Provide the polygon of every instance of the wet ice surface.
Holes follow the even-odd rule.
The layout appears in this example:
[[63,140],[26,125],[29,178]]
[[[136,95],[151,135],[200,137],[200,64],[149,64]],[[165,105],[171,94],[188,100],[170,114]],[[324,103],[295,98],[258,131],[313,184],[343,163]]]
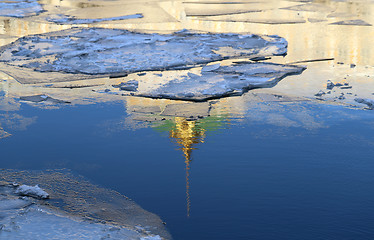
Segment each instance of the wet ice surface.
[[262,37],[254,35],[222,34],[198,34],[183,32],[168,35],[135,33],[123,30],[92,28],[90,29],[74,29],[40,35],[24,37],[2,49],[0,60],[10,65],[33,69],[37,71],[45,72],[49,71],[86,74],[104,74],[153,70],[166,70],[174,67],[207,63],[234,57],[249,56],[258,56],[281,55],[286,53],[287,43],[284,39],[276,36]]
[[[30,182],[30,177],[34,179],[31,183],[42,179],[44,184],[52,195],[50,200],[41,201],[50,195],[37,186],[16,185],[5,182],[0,182],[0,238],[13,239],[46,239],[52,236],[59,239],[101,239],[161,239],[160,235],[165,239],[170,238],[158,217],[145,211],[130,200],[109,190],[99,188],[79,178],[75,177],[68,172],[52,172],[2,171],[2,178],[12,181],[21,179]],[[100,192],[107,196],[94,196]],[[111,201],[102,201],[107,198]]]
[[101,22],[108,21],[112,21],[125,20],[130,19],[143,18],[143,14],[137,14],[114,17],[104,18],[87,19],[83,19],[77,18],[73,16],[64,15],[58,14],[60,15],[55,15],[49,16],[45,19],[48,21],[60,24],[88,24]]
[[0,16],[11,17],[15,17],[19,18],[31,16],[35,15],[43,11],[42,7],[41,6],[38,2],[37,0],[13,0],[9,1],[1,1],[0,4]]

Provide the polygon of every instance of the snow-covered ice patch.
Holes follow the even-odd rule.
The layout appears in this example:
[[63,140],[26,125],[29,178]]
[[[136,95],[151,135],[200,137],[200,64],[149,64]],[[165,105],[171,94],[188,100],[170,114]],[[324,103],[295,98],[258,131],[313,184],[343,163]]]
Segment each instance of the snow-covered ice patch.
[[37,15],[39,13],[43,11],[43,9],[37,0],[13,0],[9,1],[1,1],[0,4],[0,16],[11,17],[15,17],[19,18]]
[[[272,87],[286,76],[294,74],[299,74],[306,68],[298,66],[258,62],[240,62],[225,66],[221,66],[216,64],[203,67],[199,73],[193,73],[189,71],[175,71],[173,76],[168,80],[164,80],[168,77],[156,77],[151,82],[147,79],[138,81],[138,91],[130,93],[132,95],[154,98],[161,98],[196,101],[204,101],[212,99],[236,95],[241,95],[247,91],[254,88]],[[126,86],[129,84],[123,83],[112,87]],[[156,85],[157,79],[161,79],[162,83]]]
[[15,193],[24,196],[28,196],[42,199],[46,199],[49,198],[49,194],[42,189],[37,185],[34,186],[22,185],[16,189]]
[[144,71],[167,70],[182,66],[201,64],[237,57],[250,57],[280,55],[285,54],[287,50],[287,40],[277,36],[266,36],[231,34],[212,34],[192,33],[185,31],[169,34],[152,34],[136,33],[118,29],[86,28],[74,28],[67,30],[39,35],[27,36],[19,39],[11,44],[3,47],[0,52],[0,61],[12,66],[17,66],[43,72],[58,72],[88,74],[94,75]]

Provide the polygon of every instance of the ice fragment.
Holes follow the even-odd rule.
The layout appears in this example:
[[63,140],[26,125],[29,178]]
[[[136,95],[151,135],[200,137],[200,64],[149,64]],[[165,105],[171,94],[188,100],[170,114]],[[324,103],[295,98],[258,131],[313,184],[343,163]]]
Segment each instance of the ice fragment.
[[[161,85],[155,85],[142,88],[147,90],[138,91],[135,95],[154,98],[164,98],[181,100],[200,101],[236,95],[241,95],[250,89],[264,87],[271,87],[288,75],[299,74],[306,68],[298,66],[267,63],[257,63],[249,62],[226,66],[222,66],[209,72],[201,71],[201,75],[190,73],[176,77]],[[140,81],[139,86],[147,86],[147,83]]]
[[22,185],[16,189],[15,193],[24,196],[28,196],[42,199],[46,199],[49,198],[49,194],[43,190],[37,185],[34,186]]

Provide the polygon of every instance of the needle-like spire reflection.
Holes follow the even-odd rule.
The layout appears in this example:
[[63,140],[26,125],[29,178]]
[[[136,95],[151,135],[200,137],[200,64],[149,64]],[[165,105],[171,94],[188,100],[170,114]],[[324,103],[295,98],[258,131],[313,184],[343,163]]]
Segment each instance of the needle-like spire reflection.
[[185,159],[186,181],[186,190],[187,212],[187,218],[190,214],[191,203],[189,189],[190,191],[190,164],[192,160],[192,150],[195,149],[193,145],[204,142],[205,134],[205,129],[200,128],[196,125],[196,121],[188,121],[184,118],[180,117],[175,117],[175,128],[170,131],[170,137],[174,139],[180,147],[184,154]]

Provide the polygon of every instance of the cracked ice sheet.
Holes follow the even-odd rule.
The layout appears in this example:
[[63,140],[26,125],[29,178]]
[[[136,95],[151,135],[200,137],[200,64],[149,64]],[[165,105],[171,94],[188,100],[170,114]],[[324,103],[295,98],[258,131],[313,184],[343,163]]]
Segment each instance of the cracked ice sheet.
[[193,71],[184,71],[176,72],[170,78],[166,74],[160,77],[160,81],[157,85],[157,80],[153,80],[150,85],[148,78],[139,81],[139,90],[135,92],[131,92],[131,95],[154,98],[160,98],[195,101],[202,101],[236,95],[241,95],[250,89],[257,88],[271,87],[277,84],[280,80],[289,75],[299,74],[306,68],[298,66],[287,65],[267,63],[242,62],[226,66],[221,66],[218,64],[211,65],[204,67],[200,73]]
[[[41,72],[56,72],[91,75],[109,75],[115,73],[163,70],[168,70],[174,67],[207,63],[222,60],[229,58],[280,55],[285,54],[287,50],[287,41],[281,37],[275,36],[240,35],[236,34],[201,34],[185,32],[180,32],[172,34],[146,34],[130,32],[125,30],[94,28],[90,29],[82,28],[75,28],[67,30],[39,35],[27,36],[1,48],[0,55],[0,61],[10,65]],[[7,73],[17,78],[16,74],[8,70]],[[28,78],[33,79],[32,72]]]
[[[115,239],[119,240],[134,239],[152,239],[133,230],[114,226],[86,221],[77,218],[73,218],[40,206],[31,206],[24,209],[15,209],[14,212],[19,211],[19,213],[10,214],[10,217],[6,217],[0,221],[2,225],[0,232],[0,237],[8,240],[29,239],[48,239],[52,236],[58,236],[58,239],[99,239]],[[160,236],[149,236],[152,237],[157,237],[161,240]],[[17,200],[13,200],[15,206]]]
[[11,17],[15,17],[19,18],[37,15],[38,14],[43,11],[43,9],[37,0],[11,0],[9,1],[0,1],[0,16]]

